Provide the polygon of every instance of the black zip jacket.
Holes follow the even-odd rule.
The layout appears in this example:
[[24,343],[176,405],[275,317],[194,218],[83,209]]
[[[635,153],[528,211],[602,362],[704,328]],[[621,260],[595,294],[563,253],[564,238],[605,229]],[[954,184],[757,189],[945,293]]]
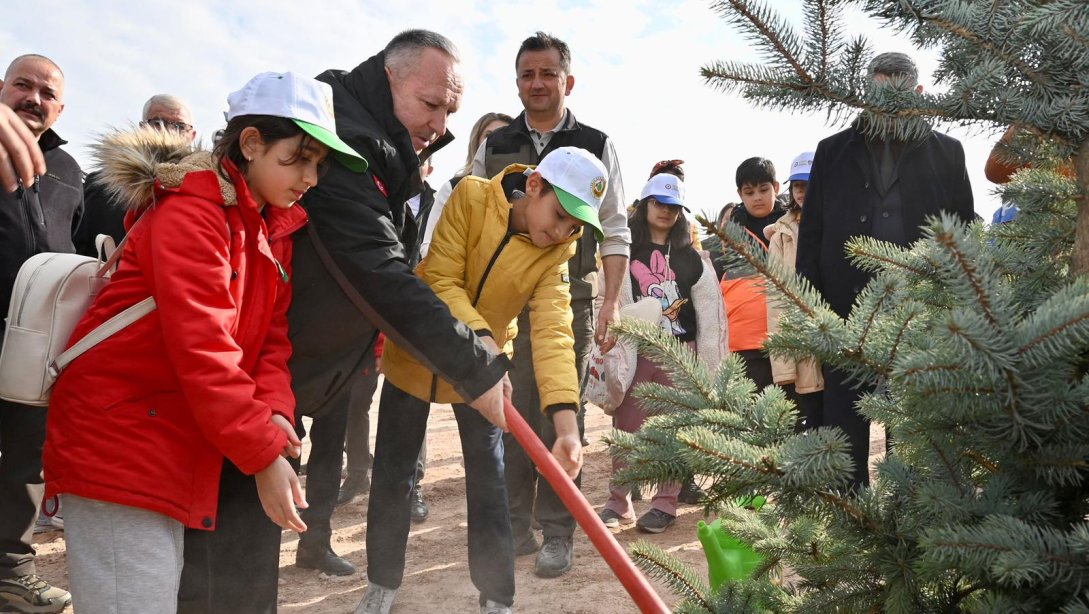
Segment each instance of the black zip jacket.
[[[293,262],[293,301],[289,314],[289,334],[294,348],[290,363],[299,414],[314,415],[345,389],[367,352],[371,352],[378,329],[448,382],[468,401],[479,396],[500,380],[508,367],[508,359],[491,355],[470,328],[456,320],[442,301],[412,271],[418,259],[419,226],[405,202],[422,191],[419,162],[406,129],[394,115],[392,95],[384,69],[384,53],[378,53],[351,71],[328,70],[316,78],[332,85],[338,135],[371,163],[366,174],[355,174],[336,162],[302,201],[323,244],[367,305],[366,315],[357,310],[325,269],[305,232],[296,235]],[[424,158],[453,139],[448,133],[421,154]]]
[[74,253],[73,234],[80,221],[83,210],[82,172],[77,162],[61,148],[66,142],[51,129],[43,132],[38,141],[47,165],[47,172],[31,188],[20,188],[11,193],[0,191],[0,302],[6,316],[15,278],[22,264],[33,255],[44,252]]

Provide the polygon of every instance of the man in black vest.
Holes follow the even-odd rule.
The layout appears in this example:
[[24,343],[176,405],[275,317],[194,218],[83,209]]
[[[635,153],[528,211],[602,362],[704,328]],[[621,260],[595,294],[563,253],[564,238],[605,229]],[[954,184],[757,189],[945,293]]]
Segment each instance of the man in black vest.
[[[619,317],[618,300],[620,285],[627,270],[630,240],[623,189],[616,153],[610,138],[602,132],[576,121],[574,115],[564,107],[575,82],[570,70],[571,53],[566,43],[548,34],[540,32],[524,40],[516,56],[517,84],[524,111],[508,126],[493,132],[476,153],[472,174],[491,178],[512,163],[536,165],[548,152],[563,146],[575,146],[588,150],[602,161],[609,173],[607,190],[599,214],[605,237],[599,247],[592,233],[584,233],[574,257],[569,261],[575,346],[580,381],[585,375],[590,347],[595,337],[592,302],[597,292],[597,253],[599,248],[605,280],[604,299],[596,327],[596,340],[606,351],[615,341],[607,337],[607,325]],[[531,528],[531,514],[541,526],[544,542],[536,559],[535,572],[539,577],[557,577],[569,571],[572,563],[572,537],[576,522],[546,480],[537,480],[536,470],[526,453],[510,434],[504,436],[506,477],[516,555],[527,555],[539,549]],[[542,417],[532,363],[528,313],[524,310],[518,320],[519,335],[514,339],[513,404],[550,449],[556,438],[549,419]],[[582,422],[583,408],[579,408],[579,431],[584,431]]]

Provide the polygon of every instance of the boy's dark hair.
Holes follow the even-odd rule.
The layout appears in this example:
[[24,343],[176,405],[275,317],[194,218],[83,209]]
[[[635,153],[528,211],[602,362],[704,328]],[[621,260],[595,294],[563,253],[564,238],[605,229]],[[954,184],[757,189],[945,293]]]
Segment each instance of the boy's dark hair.
[[[296,150],[288,160],[280,161],[285,165],[294,164],[303,154],[308,145],[317,141],[291,120],[283,117],[263,115],[242,115],[230,120],[213,149],[213,155],[218,161],[231,160],[244,175],[248,167],[248,162],[241,150],[240,137],[245,128],[253,127],[258,130],[266,146],[270,146],[279,141],[303,135]],[[220,174],[225,178],[229,178],[220,164]],[[323,165],[329,164],[327,157]]]
[[760,157],[752,157],[742,162],[737,169],[736,174],[736,187],[739,189],[746,185],[750,185],[757,186],[763,183],[776,183],[776,174],[774,165],[769,159]]
[[[632,246],[644,245],[650,242],[650,233],[647,219],[648,213],[648,202],[653,196],[639,200],[627,223],[631,233]],[[692,239],[690,225],[687,218],[682,211],[669,234],[669,245],[671,249],[681,250],[692,247]]]
[[542,51],[553,49],[558,51],[560,58],[560,65],[561,69],[566,76],[570,74],[571,53],[567,44],[562,40],[542,31],[537,31],[534,36],[529,37],[523,41],[516,55],[516,69],[521,56],[524,52],[535,51]]

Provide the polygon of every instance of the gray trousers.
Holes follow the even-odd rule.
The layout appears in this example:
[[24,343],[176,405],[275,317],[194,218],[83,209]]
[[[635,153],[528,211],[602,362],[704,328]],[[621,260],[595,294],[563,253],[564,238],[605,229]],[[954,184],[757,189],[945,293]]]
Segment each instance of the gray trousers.
[[91,614],[173,614],[177,609],[177,599],[183,563],[184,528],[181,523],[167,516],[147,510],[70,495],[62,495],[69,576],[75,612]]
[[[528,454],[509,432],[503,436],[505,449],[504,455],[505,473],[510,509],[512,532],[516,542],[530,531],[532,516],[541,526],[544,537],[568,537],[573,535],[576,525],[575,520],[547,481],[539,478],[537,471]],[[556,434],[552,423],[542,412],[534,370],[528,309],[523,311],[518,320],[518,334],[514,341],[514,368],[510,373],[513,390],[512,403],[550,451],[555,442]],[[591,300],[572,300],[576,366],[581,383],[585,373],[594,332],[593,309]],[[581,486],[581,471],[575,480],[576,485]],[[585,433],[581,419],[579,423],[580,436]],[[580,399],[579,415],[585,411]]]

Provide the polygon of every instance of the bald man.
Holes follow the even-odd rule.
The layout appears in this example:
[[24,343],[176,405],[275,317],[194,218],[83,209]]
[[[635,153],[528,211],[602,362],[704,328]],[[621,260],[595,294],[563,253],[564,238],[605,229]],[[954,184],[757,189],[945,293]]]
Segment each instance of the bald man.
[[[75,233],[74,240],[76,252],[82,255],[93,257],[97,256],[96,237],[101,234],[110,235],[118,244],[126,234],[124,227],[125,208],[115,203],[101,184],[99,178],[99,172],[95,171],[87,175],[84,186],[84,204],[85,208],[82,220]],[[148,99],[143,106],[142,120],[138,123],[144,128],[172,132],[186,136],[190,144],[196,140],[197,133],[192,123],[192,113],[187,103],[178,97],[167,94],[157,94]]]
[[[59,147],[66,143],[51,128],[64,109],[64,75],[56,64],[44,56],[31,54],[17,57],[8,68],[0,85],[0,104],[10,108],[37,141],[47,172],[36,177],[33,183],[17,179],[14,191],[7,184],[0,192],[0,309],[7,309],[16,275],[25,260],[40,252],[74,252],[73,233],[83,209],[82,174],[76,161]],[[0,611],[47,613],[60,612],[72,601],[68,591],[53,587],[37,576],[32,537],[44,493],[41,457],[45,434],[46,409],[0,401],[0,569]]]

